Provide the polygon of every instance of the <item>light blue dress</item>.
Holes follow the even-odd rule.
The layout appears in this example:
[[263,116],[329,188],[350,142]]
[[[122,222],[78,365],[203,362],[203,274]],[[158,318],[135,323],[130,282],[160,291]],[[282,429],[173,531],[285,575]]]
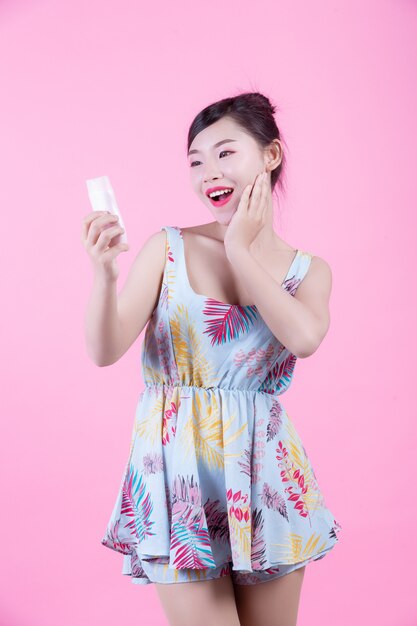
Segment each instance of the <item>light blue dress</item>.
[[[139,396],[129,454],[114,507],[101,544],[124,555],[122,573],[130,576],[134,584],[177,583],[215,578],[230,574],[236,584],[254,584],[281,576],[325,556],[338,542],[337,532],[342,528],[326,505],[311,463],[298,433],[279,397],[289,388],[297,359],[271,332],[255,306],[232,305],[195,293],[188,281],[181,228],[173,226],[164,226],[167,235],[165,268],[159,300],[145,331],[141,356],[144,389]],[[298,249],[281,287],[293,296],[309,267],[312,255]]]

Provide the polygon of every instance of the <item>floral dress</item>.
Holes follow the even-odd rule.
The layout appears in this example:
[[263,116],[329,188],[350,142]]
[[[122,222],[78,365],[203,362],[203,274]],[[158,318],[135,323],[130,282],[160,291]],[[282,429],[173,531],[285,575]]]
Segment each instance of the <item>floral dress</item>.
[[[342,528],[326,505],[312,465],[298,433],[280,399],[291,383],[297,358],[273,334],[254,305],[231,305],[194,292],[188,280],[181,227],[163,226],[166,233],[166,261],[159,300],[148,323],[142,345],[141,364],[144,387],[137,404],[129,455],[111,516],[101,543],[123,555],[122,571],[135,584],[172,583],[205,580],[230,574],[236,584],[254,584],[275,578],[324,557],[338,542],[337,532]],[[281,287],[293,296],[308,270],[313,255],[298,249]]]

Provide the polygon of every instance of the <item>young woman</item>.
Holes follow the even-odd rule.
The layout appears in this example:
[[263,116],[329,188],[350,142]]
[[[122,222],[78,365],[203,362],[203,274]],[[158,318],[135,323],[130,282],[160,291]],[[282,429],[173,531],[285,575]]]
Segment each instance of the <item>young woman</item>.
[[306,358],[315,352],[328,331],[331,269],[324,259],[293,247],[273,231],[272,190],[282,183],[284,158],[283,144],[269,99],[258,93],[246,93],[211,104],[195,117],[188,134],[188,156],[192,188],[213,217],[211,222],[191,227],[166,226],[149,237],[134,261],[123,290],[117,297],[117,255],[129,247],[116,241],[122,231],[113,215],[92,213],[84,218],[82,240],[94,267],[94,285],[86,316],[86,341],[89,354],[98,366],[112,365],[128,350],[147,324],[142,350],[142,372],[145,387],[138,401],[130,451],[113,511],[101,543],[124,555],[123,572],[138,584],[155,583],[170,624],[184,626],[198,625],[295,626],[305,565],[324,557],[336,544],[341,527],[327,508],[306,450],[279,397],[289,387],[297,358]]

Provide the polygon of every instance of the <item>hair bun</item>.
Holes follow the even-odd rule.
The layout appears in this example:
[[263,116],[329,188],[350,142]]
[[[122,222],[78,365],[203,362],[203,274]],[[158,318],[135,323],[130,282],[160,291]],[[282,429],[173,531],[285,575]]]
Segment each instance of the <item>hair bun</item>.
[[275,108],[275,107],[271,102],[269,98],[263,94],[259,92],[252,92],[247,94],[255,103],[267,109],[270,113],[274,114],[276,109]]

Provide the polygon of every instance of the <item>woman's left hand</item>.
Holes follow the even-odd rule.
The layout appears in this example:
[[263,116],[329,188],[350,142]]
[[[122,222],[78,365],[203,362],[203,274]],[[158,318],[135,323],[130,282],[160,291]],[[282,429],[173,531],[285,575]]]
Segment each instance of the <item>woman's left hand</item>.
[[[254,185],[248,185],[243,191],[240,202],[237,209],[228,225],[224,240],[225,249],[227,253],[237,249],[245,249],[249,251],[249,247],[265,224],[267,223],[271,216],[272,210],[272,198],[268,174],[265,172],[258,175]],[[249,195],[252,188],[252,196]]]

